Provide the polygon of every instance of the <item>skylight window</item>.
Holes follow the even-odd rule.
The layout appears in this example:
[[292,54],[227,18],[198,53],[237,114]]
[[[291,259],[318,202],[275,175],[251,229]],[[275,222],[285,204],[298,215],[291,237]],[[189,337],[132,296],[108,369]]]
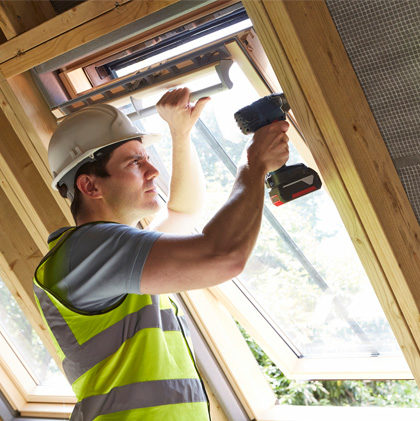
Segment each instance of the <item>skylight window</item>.
[[138,70],[143,69],[166,60],[203,46],[243,30],[251,27],[253,23],[248,19],[209,34],[175,48],[168,50],[144,60],[134,63],[116,71],[117,77],[125,76]]
[[[387,370],[385,376],[399,376],[403,370],[409,378],[410,374],[397,343],[336,209],[326,191],[323,189],[276,209],[266,197],[263,224],[256,247],[244,271],[235,282],[237,293],[243,295],[262,316],[298,361],[306,361],[303,371],[308,369],[308,360],[318,365],[317,374],[322,377],[322,370],[328,371],[327,363],[319,370],[319,361],[350,361],[346,371],[354,371],[357,361],[378,361],[377,357],[398,361],[398,375],[390,374],[392,369]],[[227,199],[233,183],[236,163],[241,155],[248,138],[241,133],[234,122],[233,113],[240,108],[251,103],[260,97],[247,77],[235,62],[231,69],[230,77],[233,82],[232,90],[215,95],[205,109],[192,135],[207,179],[206,211],[202,221],[202,226],[207,222]],[[170,140],[168,132],[165,140],[155,147],[170,173]],[[162,130],[162,124],[158,115],[141,119],[141,124],[149,131]],[[291,146],[289,164],[303,161],[296,150]],[[330,369],[337,370],[337,364],[330,364]],[[369,363],[356,371],[370,371],[365,368]],[[297,377],[305,374],[294,372]],[[331,372],[325,378],[334,376]],[[371,371],[367,376],[374,376]]]

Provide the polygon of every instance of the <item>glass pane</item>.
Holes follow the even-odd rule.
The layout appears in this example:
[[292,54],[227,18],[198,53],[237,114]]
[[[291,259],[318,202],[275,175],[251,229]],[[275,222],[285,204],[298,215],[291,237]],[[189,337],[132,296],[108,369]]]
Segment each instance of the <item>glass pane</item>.
[[[381,308],[333,202],[324,189],[322,189],[278,208],[273,207],[266,193],[266,212],[257,244],[245,270],[239,277],[242,284],[274,322],[280,332],[299,356],[316,357],[387,355],[402,355]],[[234,112],[260,97],[236,63],[231,67],[230,76],[234,86],[231,90],[214,95],[202,114],[202,120],[233,162],[238,162],[247,140],[237,127],[233,117]],[[204,134],[195,127],[192,137],[198,151],[207,182],[207,197],[202,226],[206,223],[228,198],[234,178],[223,162],[207,144]],[[170,171],[170,134],[166,130],[164,140],[155,146],[165,164]],[[142,120],[141,124],[149,131],[158,131],[162,129],[162,120],[156,115]],[[302,161],[296,149],[291,145],[289,165]]]
[[[375,406],[409,408],[420,408],[420,392],[414,380],[327,380],[305,381],[288,379],[270,359],[249,334],[244,330],[242,326],[238,325],[253,355],[260,366],[277,398],[276,405],[335,406]],[[409,414],[415,419],[412,411],[395,413],[383,414],[381,420],[394,419],[399,416],[405,420]],[[357,413],[360,419],[373,419],[372,414],[366,414]],[[417,419],[420,419],[420,412],[417,412]]]
[[70,386],[65,377],[58,368],[55,362],[47,350],[42,343],[38,335],[32,327],[21,310],[13,296],[0,277],[0,329],[16,352],[25,366],[26,366],[38,385],[47,386],[54,386],[56,395],[71,395],[73,394]]

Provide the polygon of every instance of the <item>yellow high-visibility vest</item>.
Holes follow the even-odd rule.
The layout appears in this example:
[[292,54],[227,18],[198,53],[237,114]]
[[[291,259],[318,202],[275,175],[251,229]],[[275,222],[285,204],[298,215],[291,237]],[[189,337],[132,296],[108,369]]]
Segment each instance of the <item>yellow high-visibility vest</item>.
[[165,295],[128,294],[118,303],[110,309],[94,314],[77,310],[66,303],[48,288],[53,284],[61,259],[62,246],[76,228],[71,228],[50,244],[50,251],[41,262],[35,272],[34,287],[36,301],[51,334],[66,375],[78,400],[70,420],[77,421],[121,421],[148,420],[200,421],[209,420],[208,399],[194,361],[187,326],[176,305]]

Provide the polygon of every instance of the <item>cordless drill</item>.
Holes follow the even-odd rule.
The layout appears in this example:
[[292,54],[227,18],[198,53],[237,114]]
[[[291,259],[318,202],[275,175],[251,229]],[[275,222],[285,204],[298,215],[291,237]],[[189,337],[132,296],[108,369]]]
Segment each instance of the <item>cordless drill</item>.
[[[266,176],[266,186],[271,189],[269,193],[271,200],[274,205],[279,206],[311,192],[320,189],[322,184],[319,176],[316,171],[301,163],[288,166],[284,165],[275,171],[269,172]],[[234,117],[239,127],[244,134],[253,133],[262,127],[276,121],[285,120],[290,107],[284,95],[285,94],[271,94],[260,99],[234,113]]]

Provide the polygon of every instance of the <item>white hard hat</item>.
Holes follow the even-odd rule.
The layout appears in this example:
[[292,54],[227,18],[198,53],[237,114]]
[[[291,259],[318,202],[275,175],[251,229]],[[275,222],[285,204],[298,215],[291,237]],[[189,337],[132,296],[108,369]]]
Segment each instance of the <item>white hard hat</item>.
[[94,160],[94,154],[99,150],[113,144],[133,139],[141,139],[142,145],[147,146],[157,141],[162,137],[158,134],[149,134],[141,132],[122,111],[108,104],[95,104],[84,108],[69,115],[59,124],[50,141],[48,149],[48,159],[53,178],[52,187],[57,190],[59,184],[66,184],[68,191],[67,196],[73,200],[74,178],[78,168],[89,160]]

